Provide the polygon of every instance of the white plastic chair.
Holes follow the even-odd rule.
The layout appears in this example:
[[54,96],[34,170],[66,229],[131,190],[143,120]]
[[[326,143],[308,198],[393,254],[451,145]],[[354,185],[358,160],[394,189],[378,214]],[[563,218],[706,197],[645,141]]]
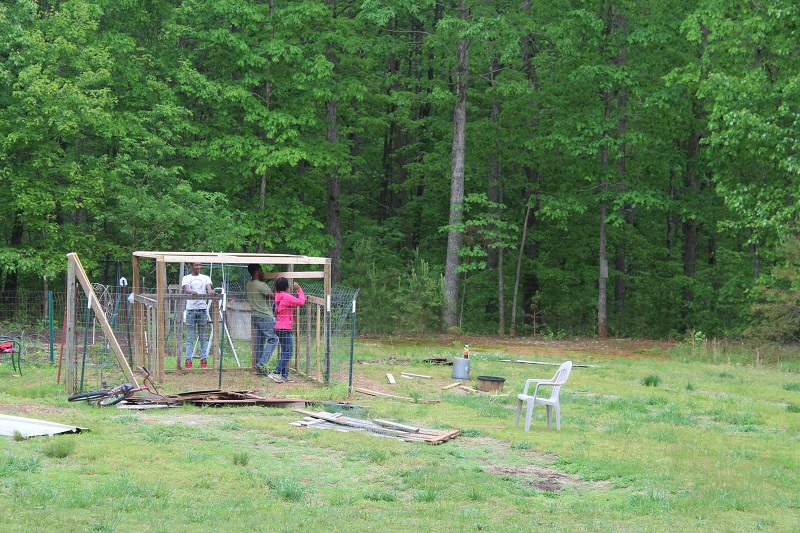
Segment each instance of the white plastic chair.
[[[541,404],[546,406],[547,411],[548,429],[552,429],[552,416],[553,408],[555,408],[556,421],[556,429],[560,431],[560,405],[559,396],[561,387],[566,381],[571,371],[572,365],[572,361],[566,361],[561,365],[552,379],[529,379],[526,381],[523,393],[518,395],[518,401],[515,426],[519,424],[520,417],[523,401],[527,404],[525,423],[524,430],[529,432],[533,410],[535,404]],[[551,386],[552,390],[549,398],[544,398],[539,396],[539,388],[543,386]],[[536,384],[532,395],[528,394],[530,384]]]

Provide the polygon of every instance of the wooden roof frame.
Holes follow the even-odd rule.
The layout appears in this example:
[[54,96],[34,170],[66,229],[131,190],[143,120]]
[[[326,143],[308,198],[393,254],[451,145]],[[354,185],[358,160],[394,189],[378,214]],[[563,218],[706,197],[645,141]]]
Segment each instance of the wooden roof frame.
[[[140,292],[140,283],[139,265],[141,260],[154,260],[156,264],[156,301],[157,323],[162,325],[156,334],[157,365],[152,373],[157,382],[164,378],[165,341],[165,332],[168,328],[168,319],[165,303],[168,290],[166,271],[166,263],[194,263],[243,264],[282,265],[286,267],[284,272],[269,273],[269,277],[284,275],[288,278],[311,278],[322,279],[324,287],[324,295],[323,300],[327,302],[331,293],[331,258],[298,255],[206,252],[142,251],[134,251],[132,255],[132,289],[135,296],[134,311],[134,356],[137,364],[144,360],[144,347],[141,341],[144,337],[143,326],[145,321],[143,304],[136,297]],[[314,266],[318,265],[323,267],[323,271],[295,271],[294,267],[303,265]],[[327,305],[323,305],[323,313],[328,314]]]

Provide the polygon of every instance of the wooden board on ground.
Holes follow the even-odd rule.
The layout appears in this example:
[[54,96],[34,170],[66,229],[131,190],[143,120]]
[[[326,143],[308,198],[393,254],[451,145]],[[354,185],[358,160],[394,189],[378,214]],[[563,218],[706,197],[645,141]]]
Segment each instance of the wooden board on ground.
[[[560,363],[542,362],[538,361],[522,360],[502,359],[498,362],[510,362],[524,364],[530,364],[552,366],[559,366],[562,364]],[[577,364],[573,363],[572,367],[593,368],[598,368],[594,365],[581,364]]]
[[441,403],[440,400],[416,400],[413,398],[395,395],[367,389],[359,388],[354,388],[353,391],[373,396],[385,397],[398,399],[424,404]]
[[405,372],[401,372],[401,376],[406,377],[429,379],[432,379],[432,377],[427,375],[423,375]]

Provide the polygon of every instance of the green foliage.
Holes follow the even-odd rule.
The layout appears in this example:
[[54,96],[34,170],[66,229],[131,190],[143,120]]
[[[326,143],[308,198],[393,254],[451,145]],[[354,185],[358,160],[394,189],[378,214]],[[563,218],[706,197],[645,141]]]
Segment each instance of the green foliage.
[[[519,280],[517,332],[536,335],[594,335],[597,330],[600,214],[604,208],[604,240],[609,262],[607,316],[612,336],[682,338],[686,331],[703,331],[711,338],[737,338],[757,316],[748,336],[785,342],[797,338],[792,265],[781,253],[781,235],[796,233],[800,167],[797,161],[798,56],[795,52],[797,11],[790,0],[758,4],[661,2],[642,9],[620,4],[612,11],[578,3],[474,3],[468,21],[436,2],[219,1],[148,2],[84,0],[50,3],[16,0],[0,4],[0,180],[8,214],[0,223],[0,281],[7,290],[63,285],[64,253],[78,252],[89,272],[104,260],[126,260],[133,249],[249,251],[326,255],[341,244],[342,281],[361,289],[361,330],[372,333],[421,333],[439,330],[447,229],[463,234],[458,331],[497,331],[501,315],[509,319],[513,288]],[[469,43],[464,219],[448,228],[452,160],[454,44],[460,39]],[[520,242],[528,206],[526,243]],[[502,278],[505,309],[497,292]]]
[[353,252],[357,259],[346,275],[347,282],[359,286],[359,308],[364,320],[360,320],[358,325],[361,331],[373,334],[380,334],[404,332],[413,333],[423,333],[433,331],[438,327],[442,298],[442,277],[431,271],[427,262],[417,253],[406,271],[398,271],[387,267],[385,260],[380,260],[376,241],[364,240],[355,245]]
[[782,266],[774,268],[771,276],[763,279],[756,288],[756,298],[751,309],[754,319],[752,324],[745,333],[752,338],[763,340],[781,342],[792,342],[800,339],[800,298],[797,290],[800,285],[800,274],[798,270],[800,266],[800,243],[796,238],[788,237],[784,239],[783,254],[785,258]]

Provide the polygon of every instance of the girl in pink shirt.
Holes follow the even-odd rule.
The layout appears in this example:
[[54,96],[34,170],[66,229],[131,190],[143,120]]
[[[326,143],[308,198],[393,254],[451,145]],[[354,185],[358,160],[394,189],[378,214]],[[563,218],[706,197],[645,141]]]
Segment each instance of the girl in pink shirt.
[[281,355],[274,375],[269,376],[273,379],[292,382],[288,374],[288,365],[294,352],[294,341],[292,332],[294,325],[294,308],[305,304],[305,295],[298,283],[292,283],[298,295],[295,296],[288,292],[288,280],[283,277],[278,277],[274,285],[276,293],[275,297],[276,313],[275,332],[279,338],[281,349]]

